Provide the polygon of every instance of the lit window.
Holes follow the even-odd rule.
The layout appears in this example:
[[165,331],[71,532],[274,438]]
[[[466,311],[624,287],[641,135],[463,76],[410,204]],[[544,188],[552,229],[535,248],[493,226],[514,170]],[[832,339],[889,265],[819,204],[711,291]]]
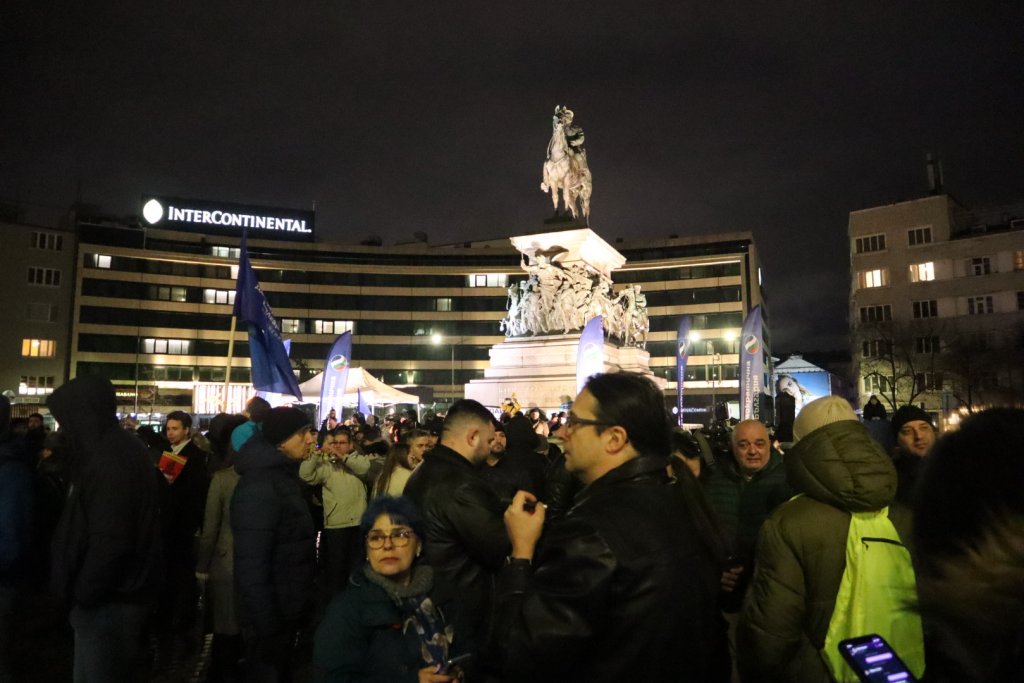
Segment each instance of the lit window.
[[318,334],[332,334],[339,335],[345,332],[353,332],[353,322],[342,320],[313,320],[313,333]]
[[912,307],[913,317],[917,319],[926,318],[938,317],[937,300],[912,301]]
[[97,254],[93,254],[92,257],[93,266],[97,268],[110,269],[112,262],[112,257],[108,255]]
[[859,237],[855,239],[855,249],[857,254],[881,251],[886,250],[886,243],[885,234],[877,234],[863,237]]
[[908,231],[908,242],[909,246],[916,246],[931,243],[932,241],[932,231],[930,226],[926,227],[915,228]]
[[986,296],[967,297],[968,315],[976,315],[989,314],[994,313],[993,298],[990,294]]
[[858,284],[860,288],[872,288],[888,286],[888,273],[887,269],[875,269],[871,270],[858,272]]
[[224,258],[234,258],[236,259],[240,257],[240,248],[234,248],[223,246],[211,246],[211,255],[214,256]]
[[190,354],[191,346],[191,340],[175,339],[144,338],[142,341],[142,353],[153,354],[186,355]]
[[61,271],[57,269],[30,266],[28,269],[28,283],[34,285],[49,286],[56,287],[60,285],[61,279]]
[[1024,250],[1016,250],[1014,253],[1014,270],[1019,271],[1024,269]]
[[19,391],[19,395],[44,395],[54,393],[55,376],[20,376]]
[[43,339],[23,339],[22,350],[21,356],[26,357],[53,357],[55,354],[55,341]]
[[281,319],[280,322],[282,334],[295,334],[303,332],[302,320],[298,319]]
[[991,274],[991,265],[989,257],[980,257],[969,259],[968,264],[969,273],[973,276],[978,276]]
[[234,290],[204,289],[203,297],[204,303],[211,304],[234,304],[236,291]]
[[507,286],[507,274],[502,274],[492,273],[490,274],[472,274],[467,276],[467,286],[472,287],[503,287]]
[[924,263],[910,265],[910,281],[916,283],[916,282],[933,281],[935,278],[934,262],[926,262]]

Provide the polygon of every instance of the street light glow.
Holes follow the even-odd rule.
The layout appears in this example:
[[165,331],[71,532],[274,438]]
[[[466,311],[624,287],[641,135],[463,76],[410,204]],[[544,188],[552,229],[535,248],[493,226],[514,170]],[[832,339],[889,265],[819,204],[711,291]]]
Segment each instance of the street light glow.
[[444,337],[440,333],[435,333],[431,335],[432,344],[439,345],[443,343]]

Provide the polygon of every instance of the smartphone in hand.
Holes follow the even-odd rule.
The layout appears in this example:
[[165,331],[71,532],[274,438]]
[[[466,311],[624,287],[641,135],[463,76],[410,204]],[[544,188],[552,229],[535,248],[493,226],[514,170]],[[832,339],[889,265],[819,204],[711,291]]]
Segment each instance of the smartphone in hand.
[[840,652],[856,673],[862,683],[916,683],[916,679],[885,639],[875,633],[845,640],[838,644]]
[[444,662],[438,672],[440,674],[448,674],[452,668],[461,664],[469,660],[473,654],[467,653],[449,659]]

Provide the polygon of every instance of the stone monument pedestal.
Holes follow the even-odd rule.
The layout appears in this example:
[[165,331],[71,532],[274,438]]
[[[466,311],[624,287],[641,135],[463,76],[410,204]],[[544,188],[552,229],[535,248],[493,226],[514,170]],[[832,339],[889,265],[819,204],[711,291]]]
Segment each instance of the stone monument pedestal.
[[[574,399],[576,394],[576,363],[580,333],[565,335],[549,335],[508,339],[492,347],[489,352],[490,366],[486,369],[484,378],[471,380],[464,388],[466,398],[474,399],[489,407],[498,407],[505,398],[515,395],[525,411],[528,406],[536,406],[548,412],[560,410],[563,404]],[[618,347],[605,340],[604,347],[604,372],[630,371],[646,375],[662,390],[667,380],[653,375],[649,367],[650,354],[638,347]]]

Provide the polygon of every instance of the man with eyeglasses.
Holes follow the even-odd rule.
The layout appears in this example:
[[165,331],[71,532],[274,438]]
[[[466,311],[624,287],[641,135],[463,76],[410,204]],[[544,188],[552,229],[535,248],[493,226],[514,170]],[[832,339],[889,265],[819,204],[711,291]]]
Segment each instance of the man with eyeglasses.
[[360,547],[359,521],[367,506],[367,497],[364,479],[370,468],[370,459],[354,451],[350,429],[336,426],[326,434],[321,453],[303,461],[299,468],[299,477],[309,485],[322,486],[324,531],[321,536],[326,588],[331,597],[344,588],[361,552]]
[[504,515],[513,550],[499,576],[494,648],[506,680],[557,681],[716,681],[713,660],[724,652],[724,628],[716,606],[718,569],[711,553],[702,542],[680,491],[668,478],[669,422],[661,392],[643,375],[621,372],[592,376],[574,404],[561,431],[565,446],[565,467],[584,484],[567,516],[545,523],[546,509],[531,493],[519,491]]
[[452,404],[445,418],[440,443],[424,454],[424,459],[409,479],[403,494],[415,503],[423,518],[426,535],[424,549],[428,562],[441,575],[461,589],[465,608],[478,633],[483,626],[491,603],[494,575],[501,567],[508,553],[509,545],[502,520],[503,507],[496,494],[476,471],[490,454],[495,432],[493,415],[476,400],[464,399]]

